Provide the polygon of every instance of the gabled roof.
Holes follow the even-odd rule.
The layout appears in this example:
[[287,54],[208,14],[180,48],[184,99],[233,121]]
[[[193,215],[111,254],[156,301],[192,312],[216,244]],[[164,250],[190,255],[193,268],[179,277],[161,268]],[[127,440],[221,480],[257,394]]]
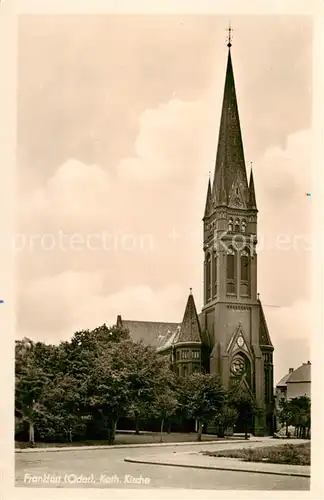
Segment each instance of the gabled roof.
[[289,373],[287,374],[278,382],[277,387],[286,387],[287,385],[287,383],[286,383],[291,374],[292,373]]
[[252,400],[255,400],[255,396],[251,390],[251,388],[250,388],[245,375],[243,375],[243,376],[239,382],[234,389],[234,394],[244,394],[244,393],[251,397]]
[[277,387],[287,387],[287,384],[292,383],[304,383],[311,382],[311,364],[309,361],[306,363],[304,363],[295,370],[292,371],[288,373],[278,382]]
[[191,291],[187,303],[182,323],[151,322],[147,321],[139,321],[123,320],[120,315],[117,318],[117,326],[128,330],[131,338],[134,342],[141,341],[146,345],[156,347],[159,351],[168,349],[173,345],[180,343],[191,342],[201,343],[201,337],[200,326],[194,301]]
[[309,361],[308,363],[304,363],[298,368],[292,372],[286,382],[287,384],[294,383],[302,383],[311,382],[311,364]]
[[120,316],[117,320],[117,325],[129,330],[130,336],[133,341],[142,341],[145,345],[149,345],[157,348],[162,346],[172,335],[176,330],[180,323],[159,322],[124,320],[122,320]]

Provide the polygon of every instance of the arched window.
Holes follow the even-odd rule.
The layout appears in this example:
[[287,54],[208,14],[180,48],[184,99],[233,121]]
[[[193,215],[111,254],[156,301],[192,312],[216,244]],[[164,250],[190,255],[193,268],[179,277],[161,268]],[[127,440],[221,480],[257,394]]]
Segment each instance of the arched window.
[[212,275],[212,286],[213,290],[212,291],[213,297],[217,295],[217,254],[215,250],[213,252],[213,256]]
[[246,231],[246,222],[244,219],[242,222],[242,227],[241,225],[242,229],[242,233],[245,233]]
[[240,223],[239,219],[236,219],[235,222],[235,232],[240,232]]
[[229,248],[227,252],[226,261],[227,283],[227,293],[234,294],[235,292],[236,270],[236,256],[234,251],[233,248]]
[[231,232],[233,231],[233,221],[231,218],[228,223],[228,231]]
[[210,253],[207,254],[206,271],[206,299],[209,300],[211,299],[211,257]]
[[248,296],[249,296],[250,284],[250,254],[248,250],[249,249],[244,249],[241,251],[240,260],[240,267],[241,289],[241,295]]

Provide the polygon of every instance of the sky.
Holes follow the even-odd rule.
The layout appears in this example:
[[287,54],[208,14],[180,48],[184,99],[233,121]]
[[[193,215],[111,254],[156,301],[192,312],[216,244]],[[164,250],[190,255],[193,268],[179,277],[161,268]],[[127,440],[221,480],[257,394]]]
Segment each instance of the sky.
[[[18,179],[17,184],[18,200],[17,227],[14,244],[18,267],[17,279],[18,299],[17,336],[53,343],[70,338],[76,330],[116,323],[117,313],[126,319],[181,322],[190,286],[199,311],[202,307],[203,277],[202,223],[209,172],[214,169],[227,55],[226,38],[229,19],[223,16],[170,16],[131,15],[41,16],[20,16],[18,71]],[[274,347],[275,381],[279,380],[289,369],[308,361],[312,331],[311,283],[312,229],[312,197],[304,194],[312,191],[312,26],[310,17],[232,16],[233,38],[232,57],[247,170],[252,162],[259,215],[258,286]]]

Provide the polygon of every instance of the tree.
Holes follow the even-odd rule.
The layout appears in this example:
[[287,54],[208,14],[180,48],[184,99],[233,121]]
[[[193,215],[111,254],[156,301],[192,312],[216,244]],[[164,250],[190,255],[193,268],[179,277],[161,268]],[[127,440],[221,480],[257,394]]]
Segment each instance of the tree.
[[163,436],[164,422],[175,414],[177,409],[179,405],[176,395],[175,391],[172,390],[171,387],[166,386],[163,390],[157,393],[153,400],[151,409],[152,415],[160,419],[160,442],[163,442]]
[[216,415],[220,410],[225,400],[225,391],[220,382],[218,376],[209,374],[196,373],[182,379],[179,388],[180,392],[179,399],[182,411],[190,418],[195,419],[198,423],[198,429],[197,440],[201,441],[203,425],[214,419]]
[[289,401],[289,405],[291,412],[291,425],[295,426],[297,433],[297,437],[304,439],[309,436],[311,424],[311,402],[309,397],[305,396],[293,398]]
[[15,349],[15,414],[23,422],[27,422],[29,427],[29,441],[32,446],[35,440],[35,423],[44,414],[48,411],[45,404],[46,395],[52,384],[53,374],[53,370],[51,370],[51,363],[55,356],[55,346],[48,346],[40,342],[35,343],[29,339],[25,338],[16,342]]
[[119,418],[127,416],[131,411],[140,414],[153,402],[155,395],[167,385],[172,375],[166,360],[160,356],[153,348],[145,346],[141,343],[135,343],[129,340],[125,340],[117,343],[112,343],[101,352],[92,371],[89,382],[89,405],[101,414],[108,421],[108,439],[110,443],[114,442],[117,423]]
[[88,385],[92,371],[97,359],[104,352],[105,346],[121,342],[129,338],[128,332],[119,328],[103,325],[91,331],[87,330],[76,332],[70,342],[61,342],[59,346],[48,345],[25,338],[16,342],[15,355],[15,383],[16,387],[15,396],[15,415],[22,423],[27,422],[29,427],[29,442],[33,445],[35,438],[35,426],[40,436],[44,438],[60,438],[64,436],[71,441],[76,433],[84,432],[89,415]]
[[279,421],[281,424],[286,426],[286,435],[288,438],[288,429],[291,424],[292,426],[292,416],[293,418],[291,403],[290,405],[290,401],[285,400],[285,398],[281,398],[279,402],[279,410],[278,417]]
[[48,412],[49,417],[46,422],[42,427],[40,434],[43,437],[54,435],[59,438],[72,442],[75,435],[85,434],[87,423],[91,417],[86,409],[86,394],[79,382],[71,375],[58,372],[51,387],[49,387],[45,396],[45,405],[49,411]]
[[235,390],[233,391],[229,391],[228,396],[228,402],[230,407],[235,409],[238,413],[238,418],[243,420],[245,439],[248,439],[248,430],[251,426],[253,417],[260,416],[261,418],[262,412],[256,405],[255,401],[251,395],[245,392],[240,392]]
[[215,422],[218,426],[218,436],[223,438],[226,434],[226,432],[229,428],[233,428],[236,422],[238,417],[238,410],[232,407],[225,403],[215,417]]

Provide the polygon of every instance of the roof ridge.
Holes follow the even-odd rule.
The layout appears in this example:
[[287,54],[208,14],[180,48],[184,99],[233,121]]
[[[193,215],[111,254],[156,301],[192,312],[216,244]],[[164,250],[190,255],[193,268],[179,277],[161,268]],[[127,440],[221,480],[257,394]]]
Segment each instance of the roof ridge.
[[124,320],[123,318],[123,323],[126,322],[131,322],[144,323],[148,323],[165,324],[176,325],[181,324],[181,321],[177,322],[161,321],[157,321],[139,320]]

